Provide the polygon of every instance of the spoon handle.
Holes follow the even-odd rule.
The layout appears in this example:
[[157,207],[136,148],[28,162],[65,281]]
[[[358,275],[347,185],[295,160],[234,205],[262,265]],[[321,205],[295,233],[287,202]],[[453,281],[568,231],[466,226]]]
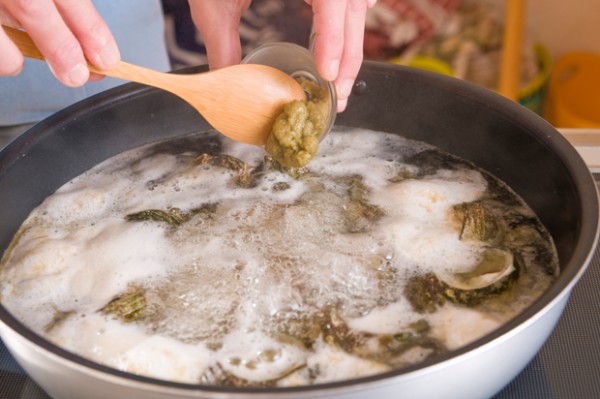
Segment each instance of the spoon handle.
[[22,52],[24,56],[31,58],[40,60],[45,61],[45,57],[41,53],[33,41],[28,34],[23,31],[10,27],[1,24],[2,29],[4,30],[8,37],[12,39],[12,40]]
[[[172,75],[167,78],[168,82],[163,82],[165,73],[159,72],[146,68],[121,61],[115,67],[108,70],[102,70],[89,63],[87,64],[90,72],[121,79],[149,85],[168,90],[172,85]],[[45,57],[41,53],[29,35],[24,31],[2,25],[2,27],[6,33],[26,57],[45,61]]]
[[175,80],[174,75],[170,75],[166,73],[156,71],[136,65],[121,61],[117,65],[109,70],[101,70],[88,62],[88,67],[91,72],[111,77],[144,84],[160,88],[172,92],[173,84]]
[[[109,70],[100,70],[88,62],[88,67],[91,72],[139,83],[165,90],[181,98],[198,111],[213,128],[234,140],[255,145],[265,145],[275,120],[281,113],[285,105],[295,100],[306,101],[306,95],[300,84],[287,74],[275,68],[264,65],[241,64],[219,69],[215,71],[192,74],[175,74],[156,71],[132,64],[121,62]],[[29,35],[25,31],[3,26],[4,30],[26,57],[47,61]]]

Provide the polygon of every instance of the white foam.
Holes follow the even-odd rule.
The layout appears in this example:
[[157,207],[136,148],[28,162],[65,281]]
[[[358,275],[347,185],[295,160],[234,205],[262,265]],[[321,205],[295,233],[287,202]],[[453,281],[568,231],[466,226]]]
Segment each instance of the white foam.
[[447,272],[459,272],[469,270],[477,261],[482,246],[460,240],[455,222],[451,219],[451,210],[454,205],[479,199],[486,189],[486,182],[479,173],[465,172],[461,173],[453,171],[441,178],[437,177],[416,180],[410,179],[391,185],[374,192],[369,199],[374,203],[386,209],[387,215],[379,226],[377,233],[384,237],[383,241],[394,243],[395,250],[401,267],[406,268],[417,266],[420,271],[436,272],[442,269]]
[[[297,179],[275,171],[265,171],[254,188],[232,187],[237,172],[193,162],[195,154],[147,156],[139,149],[103,163],[61,188],[32,214],[24,234],[0,274],[2,304],[40,334],[58,311],[75,313],[49,333],[52,340],[81,355],[122,370],[165,379],[195,383],[204,372],[218,364],[228,373],[253,381],[265,381],[282,375],[289,370],[303,365],[304,371],[282,379],[282,385],[324,382],[387,371],[388,366],[355,357],[318,340],[314,352],[273,338],[281,321],[335,307],[354,330],[391,335],[423,317],[413,311],[402,295],[403,280],[416,271],[465,271],[474,264],[481,247],[460,240],[449,213],[453,205],[478,199],[487,190],[485,180],[478,171],[443,170],[432,176],[391,183],[401,172],[418,172],[418,166],[401,164],[397,159],[428,147],[395,136],[359,130],[329,135],[309,168],[324,175],[320,181]],[[163,317],[149,326],[121,323],[97,311],[132,284],[147,287],[152,312]],[[385,216],[369,231],[349,233],[346,228],[347,187],[336,177],[358,175],[370,193],[368,201],[384,210]],[[496,321],[469,312],[463,319],[476,332],[464,335],[457,322],[463,317],[450,306],[431,319],[436,336],[455,347],[494,328]],[[186,212],[210,203],[218,204],[214,213],[196,215],[176,229],[159,222],[125,222],[125,215],[143,210],[179,208]],[[258,167],[264,155],[261,148],[225,141],[225,152],[245,160],[251,168]],[[427,355],[420,350],[405,355],[415,361]],[[274,190],[276,183],[286,183],[286,190]],[[319,368],[316,378],[305,370]],[[269,352],[268,361],[260,356]],[[217,343],[218,349],[207,349]]]

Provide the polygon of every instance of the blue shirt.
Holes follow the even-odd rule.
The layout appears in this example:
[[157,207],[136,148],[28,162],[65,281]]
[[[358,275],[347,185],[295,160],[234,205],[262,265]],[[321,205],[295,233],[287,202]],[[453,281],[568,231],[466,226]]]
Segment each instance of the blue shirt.
[[[70,88],[63,85],[53,76],[45,62],[26,58],[22,73],[15,77],[0,77],[0,126],[6,126],[37,122],[66,107],[89,96],[126,82],[113,78],[105,78],[96,82],[89,82],[80,88]],[[114,35],[124,61],[161,71],[168,71],[170,67],[164,37],[164,20],[160,0],[95,0],[94,5],[105,20]]]

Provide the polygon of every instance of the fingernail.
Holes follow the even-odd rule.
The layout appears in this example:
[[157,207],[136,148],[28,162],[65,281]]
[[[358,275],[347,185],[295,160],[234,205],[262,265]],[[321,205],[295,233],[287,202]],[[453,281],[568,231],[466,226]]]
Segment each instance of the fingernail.
[[102,63],[104,68],[111,68],[115,66],[120,60],[120,55],[118,51],[111,45],[106,45],[101,51],[99,55]]
[[336,91],[338,99],[346,99],[350,96],[353,86],[354,82],[351,80],[344,80],[338,84],[336,88]]
[[323,76],[324,79],[328,81],[334,81],[336,78],[338,74],[340,61],[336,59],[336,60],[331,61],[326,71],[326,76]]
[[86,83],[89,77],[89,72],[88,68],[86,64],[82,62],[78,64],[68,73],[67,78],[69,81],[70,85],[75,86],[80,86]]
[[347,105],[347,99],[342,99],[344,100],[338,100],[337,105],[337,112],[339,113],[344,111]]

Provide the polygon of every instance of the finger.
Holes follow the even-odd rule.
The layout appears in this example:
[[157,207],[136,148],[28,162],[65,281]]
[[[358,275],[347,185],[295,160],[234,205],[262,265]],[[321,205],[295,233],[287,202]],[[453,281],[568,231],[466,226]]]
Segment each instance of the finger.
[[51,70],[60,81],[68,86],[80,86],[88,80],[89,73],[82,49],[77,40],[65,23],[52,1],[48,0],[25,1],[21,0],[16,0],[5,4],[6,8],[13,17],[18,20],[27,31],[45,58]]
[[95,8],[90,0],[54,0],[59,12],[69,28],[79,42],[88,61],[100,69],[107,70],[117,65],[120,60],[120,54],[115,40],[107,25]]
[[248,0],[225,1],[223,0],[190,0],[190,5],[192,17],[202,36],[207,52],[209,67],[215,69],[239,63],[242,55],[239,33],[239,26],[242,14],[249,6],[252,1]]
[[24,60],[23,56],[17,47],[0,27],[0,54],[2,54],[2,59],[0,63],[0,75],[5,76],[14,76],[19,74],[23,67]]
[[350,96],[353,85],[362,64],[363,57],[364,30],[367,7],[367,3],[363,0],[349,0],[347,6],[345,20],[344,47],[338,75],[335,80],[336,89],[338,100],[338,111],[341,112],[345,107],[345,101]]
[[17,20],[13,17],[10,14],[3,5],[0,5],[0,24],[11,27],[15,28],[19,28],[20,26]]
[[90,82],[94,82],[99,81],[105,78],[106,77],[105,75],[101,75],[96,73],[90,73],[88,81]]
[[344,35],[346,0],[312,0],[314,37],[314,55],[318,70],[322,78],[328,81],[334,81],[338,76],[344,43]]

